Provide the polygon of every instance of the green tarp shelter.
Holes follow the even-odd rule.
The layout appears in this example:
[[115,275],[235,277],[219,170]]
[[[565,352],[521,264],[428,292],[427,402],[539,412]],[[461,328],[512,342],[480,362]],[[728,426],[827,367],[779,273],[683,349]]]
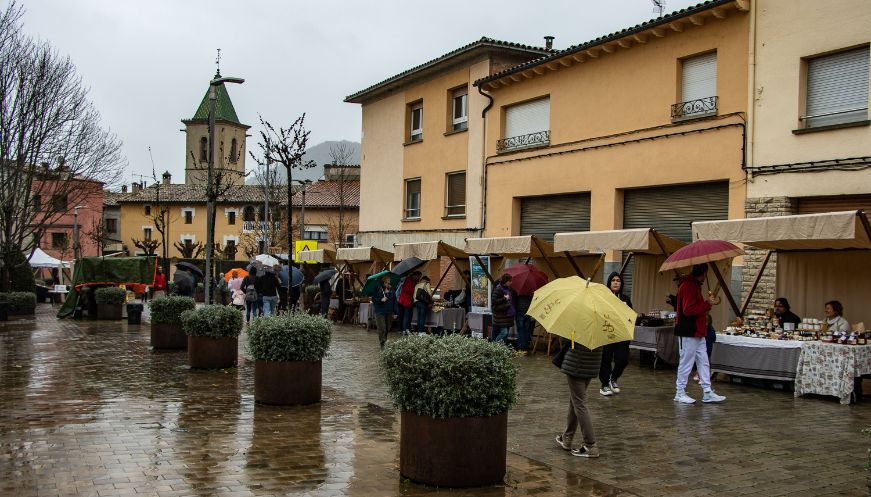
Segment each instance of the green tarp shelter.
[[110,285],[114,286],[132,284],[153,285],[157,262],[157,257],[87,257],[79,260],[75,265],[71,289],[63,305],[58,312],[57,317],[61,318],[71,316],[78,302],[82,287],[90,285]]

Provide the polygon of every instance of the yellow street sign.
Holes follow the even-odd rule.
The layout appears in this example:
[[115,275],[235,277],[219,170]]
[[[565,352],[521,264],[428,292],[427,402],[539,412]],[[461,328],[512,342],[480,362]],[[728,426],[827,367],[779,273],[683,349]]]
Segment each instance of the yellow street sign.
[[298,261],[300,252],[305,251],[313,251],[318,249],[318,242],[311,240],[295,240],[294,255],[294,260],[296,260],[299,262],[309,264],[315,264],[317,261],[312,260],[304,261]]

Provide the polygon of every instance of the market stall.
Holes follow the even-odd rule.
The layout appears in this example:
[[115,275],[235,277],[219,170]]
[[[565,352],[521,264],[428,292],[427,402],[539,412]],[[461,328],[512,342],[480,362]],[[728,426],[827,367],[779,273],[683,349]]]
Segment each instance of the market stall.
[[[862,375],[871,373],[871,355],[864,353],[865,345],[828,344],[813,340],[812,334],[821,334],[819,329],[785,331],[753,323],[764,320],[764,312],[757,310],[749,311],[748,306],[766,267],[777,253],[776,295],[788,298],[792,311],[808,320],[816,320],[823,315],[823,304],[830,300],[839,300],[844,306],[846,319],[857,329],[861,323],[871,322],[871,306],[866,305],[871,297],[871,228],[862,210],[828,213],[693,223],[694,236],[698,239],[728,240],[766,251],[760,268],[740,309],[740,314],[745,317],[743,326],[733,327],[729,332],[743,336],[750,335],[749,341],[773,338],[777,341],[798,341],[800,352],[794,361],[796,395],[811,393],[837,396],[848,401],[854,381]],[[736,369],[736,357],[750,354],[748,342],[743,344],[741,353],[731,356],[721,351],[719,336],[712,358],[712,370],[725,372]],[[848,358],[847,363],[831,357]]]
[[[137,284],[148,286],[153,285],[157,264],[157,257],[85,257],[78,260],[74,268],[72,287],[67,298],[57,314],[57,318],[62,318],[72,316],[79,302],[80,295],[84,287],[115,286]],[[94,295],[90,291],[88,295]]]
[[335,255],[335,260],[339,268],[341,273],[351,275],[353,280],[362,286],[366,276],[389,268],[394,256],[393,253],[373,247],[356,247],[354,248],[339,248]]
[[[394,261],[398,262],[408,259],[416,258],[424,262],[424,271],[428,270],[430,265],[434,262],[439,264],[443,257],[448,259],[449,263],[442,272],[437,283],[431,286],[434,290],[438,290],[451,268],[455,268],[460,277],[464,279],[463,270],[469,270],[469,255],[461,249],[441,241],[432,241],[428,242],[422,242],[395,244]],[[440,302],[436,300],[435,304],[441,307]],[[462,321],[465,325],[465,313]],[[459,328],[464,330],[464,325]]]
[[318,250],[301,251],[296,254],[300,262],[301,263],[335,264],[336,259],[336,252],[328,249],[316,249]]

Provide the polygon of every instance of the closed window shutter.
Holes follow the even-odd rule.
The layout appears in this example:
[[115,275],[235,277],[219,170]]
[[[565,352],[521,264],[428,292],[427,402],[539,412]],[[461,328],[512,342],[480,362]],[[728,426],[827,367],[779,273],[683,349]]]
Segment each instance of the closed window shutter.
[[717,95],[717,88],[716,84],[717,74],[717,59],[716,52],[707,54],[683,60],[682,77],[682,102],[687,102]]
[[808,127],[830,125],[867,119],[869,83],[869,47],[860,48],[809,60],[807,68],[807,116],[811,116],[805,121]]
[[466,177],[466,173],[457,173],[455,174],[449,174],[447,178],[447,210],[446,214],[449,216],[456,215],[465,215]]
[[504,136],[506,138],[521,136],[543,131],[549,130],[549,118],[550,102],[549,98],[541,99],[509,107],[506,111],[506,126]]

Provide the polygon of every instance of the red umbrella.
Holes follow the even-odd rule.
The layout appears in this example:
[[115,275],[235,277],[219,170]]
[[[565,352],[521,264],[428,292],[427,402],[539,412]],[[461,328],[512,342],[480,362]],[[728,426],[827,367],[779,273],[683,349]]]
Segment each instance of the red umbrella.
[[504,271],[512,276],[512,282],[511,287],[520,295],[532,296],[535,291],[548,283],[548,275],[536,267],[529,264],[521,264],[512,266]]
[[744,255],[744,251],[739,248],[735,245],[729,242],[718,240],[699,240],[683,247],[676,251],[668,257],[659,270],[664,271],[692,266],[698,264],[729,259],[740,255]]

